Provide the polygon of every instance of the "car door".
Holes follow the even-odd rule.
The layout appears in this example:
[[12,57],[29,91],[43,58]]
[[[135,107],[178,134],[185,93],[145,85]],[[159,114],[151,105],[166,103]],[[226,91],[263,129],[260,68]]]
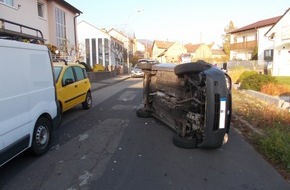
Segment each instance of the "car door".
[[78,96],[78,84],[76,83],[76,79],[74,74],[73,67],[67,67],[65,71],[64,72],[62,80],[62,86],[61,93],[63,101],[63,111],[65,111],[70,108],[74,106],[79,102],[77,102]]
[[78,102],[81,103],[85,101],[86,95],[87,92],[90,87],[90,84],[87,77],[85,75],[84,69],[78,66],[73,66],[76,78],[76,83],[78,90]]

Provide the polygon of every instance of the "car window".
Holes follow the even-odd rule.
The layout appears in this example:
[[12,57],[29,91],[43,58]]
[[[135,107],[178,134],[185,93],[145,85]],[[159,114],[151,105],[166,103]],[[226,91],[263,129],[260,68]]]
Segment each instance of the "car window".
[[83,80],[85,77],[83,70],[81,67],[75,66],[74,69],[76,74],[76,78],[78,78],[75,80],[80,81],[78,80]]
[[62,67],[56,66],[54,66],[54,71],[55,81],[57,82],[59,78],[60,72],[61,74]]
[[75,82],[73,71],[72,67],[68,67],[65,72],[63,76],[63,78],[62,83],[65,84],[65,80],[67,79],[71,79]]

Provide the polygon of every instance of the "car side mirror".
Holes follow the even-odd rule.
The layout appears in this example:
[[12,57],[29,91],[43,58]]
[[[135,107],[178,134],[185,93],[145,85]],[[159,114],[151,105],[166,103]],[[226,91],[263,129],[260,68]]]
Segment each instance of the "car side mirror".
[[68,85],[73,83],[75,81],[71,78],[67,78],[69,79],[65,79],[64,86]]

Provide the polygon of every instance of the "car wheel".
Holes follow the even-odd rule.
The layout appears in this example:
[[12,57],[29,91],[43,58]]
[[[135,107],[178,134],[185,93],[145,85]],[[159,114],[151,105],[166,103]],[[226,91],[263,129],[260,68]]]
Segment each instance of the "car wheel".
[[153,65],[155,64],[145,63],[137,63],[137,67],[143,70],[151,70]]
[[198,73],[208,69],[212,67],[212,65],[203,61],[198,61],[196,62],[180,64],[176,66],[175,65],[174,71],[176,75],[178,75],[186,73]]
[[51,139],[52,126],[51,122],[48,118],[44,117],[40,117],[37,121],[35,125],[32,142],[31,152],[35,155],[37,156],[42,155],[48,151],[50,145]]
[[86,99],[82,104],[83,109],[90,109],[92,105],[92,99],[91,92],[87,92]]
[[178,147],[188,149],[193,149],[197,147],[197,140],[196,138],[190,139],[183,137],[181,137],[177,134],[176,133],[173,137],[173,144],[177,146]]
[[136,115],[139,117],[146,118],[151,117],[151,113],[148,111],[144,109],[139,109],[136,111]]

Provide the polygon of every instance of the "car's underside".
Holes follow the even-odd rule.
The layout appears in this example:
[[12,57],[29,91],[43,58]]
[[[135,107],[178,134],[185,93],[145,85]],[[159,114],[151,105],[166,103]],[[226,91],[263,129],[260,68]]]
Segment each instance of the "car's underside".
[[173,139],[174,144],[181,147],[186,148],[202,147],[207,148],[216,148],[221,146],[228,134],[230,125],[231,107],[230,78],[222,71],[203,62],[197,63],[189,63],[177,66],[173,64],[156,64],[151,67],[145,66],[140,66],[145,71],[144,84],[144,107],[137,111],[137,115],[142,117],[147,116],[153,116],[164,123],[176,132],[176,134]]

